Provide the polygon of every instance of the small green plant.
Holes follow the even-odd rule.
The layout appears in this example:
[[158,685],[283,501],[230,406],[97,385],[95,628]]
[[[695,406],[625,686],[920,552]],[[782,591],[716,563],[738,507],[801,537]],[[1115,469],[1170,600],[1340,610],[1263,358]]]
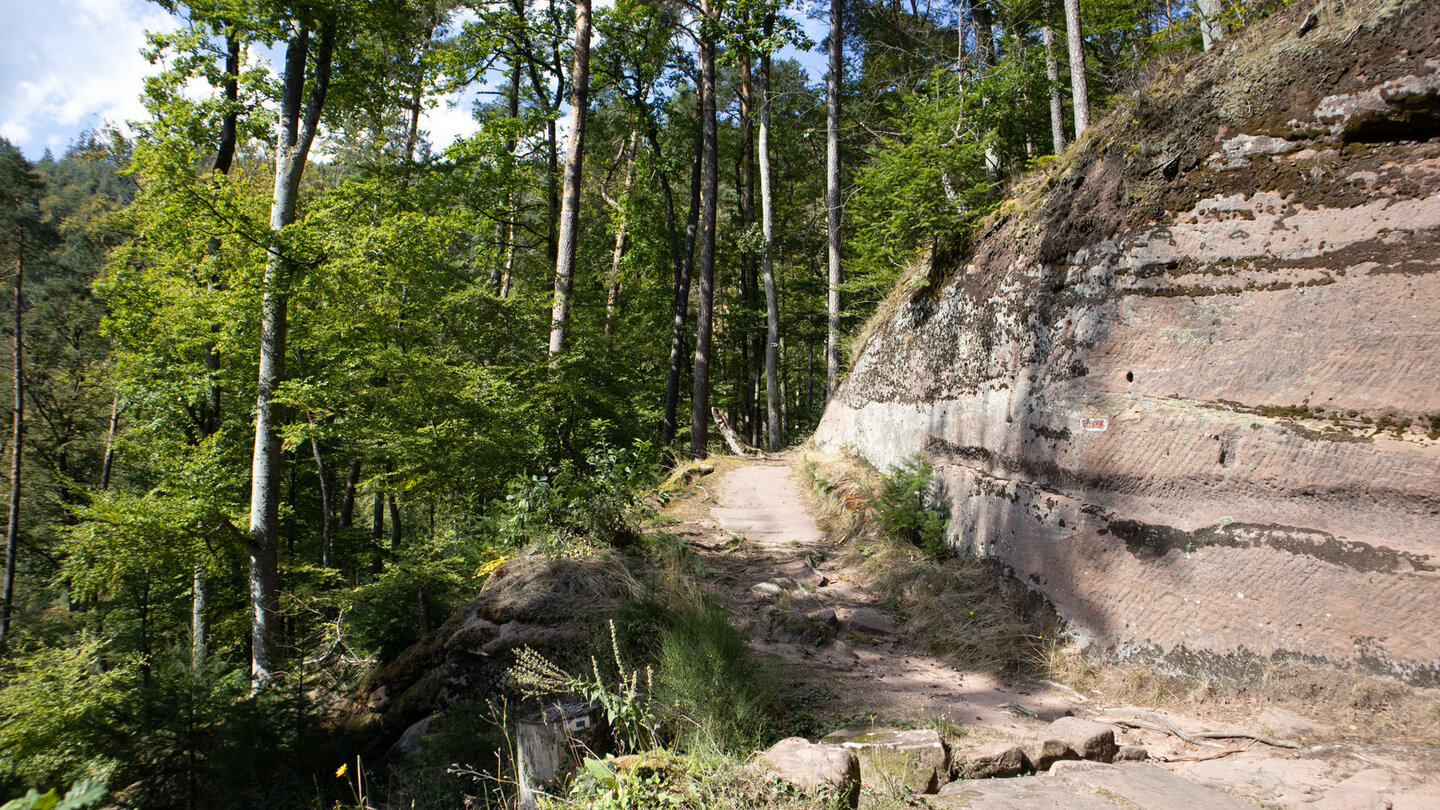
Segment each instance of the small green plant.
[[668,497],[655,491],[660,469],[650,441],[635,441],[630,448],[615,448],[602,441],[589,452],[583,466],[566,459],[511,483],[499,522],[500,538],[518,547],[536,539],[549,546],[577,539],[596,541],[608,545],[623,545],[636,538],[643,520],[654,512],[654,501]]
[[918,454],[892,470],[890,474],[882,477],[879,492],[873,496],[872,506],[877,524],[889,535],[912,542],[928,554],[937,557],[949,556],[950,550],[945,541],[947,519],[943,510],[932,504],[933,474],[930,464],[923,456]]
[[42,794],[32,788],[23,796],[5,803],[0,810],[79,810],[99,804],[107,795],[105,784],[88,779],[84,779],[74,784],[62,798],[54,789]]
[[522,648],[510,673],[512,680],[528,697],[537,698],[574,694],[579,695],[603,711],[614,739],[622,753],[647,749],[659,745],[660,717],[652,710],[653,672],[647,665],[642,676],[641,670],[628,670],[622,660],[614,620],[609,623],[616,676],[613,684],[602,674],[596,658],[591,656],[592,671],[589,676],[579,677],[571,675],[531,648]]

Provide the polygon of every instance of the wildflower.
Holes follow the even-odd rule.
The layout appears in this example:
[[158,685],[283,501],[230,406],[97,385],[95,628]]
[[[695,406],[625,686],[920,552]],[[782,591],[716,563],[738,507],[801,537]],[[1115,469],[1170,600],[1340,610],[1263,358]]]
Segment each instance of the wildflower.
[[338,767],[334,775],[338,778],[342,778],[346,775],[348,768],[348,762]]

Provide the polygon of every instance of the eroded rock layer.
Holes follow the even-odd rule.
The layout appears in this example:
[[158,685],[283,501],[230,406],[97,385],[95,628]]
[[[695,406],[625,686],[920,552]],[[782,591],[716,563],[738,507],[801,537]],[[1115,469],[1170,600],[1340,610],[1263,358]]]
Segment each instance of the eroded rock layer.
[[[1189,666],[1252,666],[1271,658],[1297,658],[1429,684],[1440,683],[1440,136],[1440,4],[1424,0],[1301,4],[1165,76],[1101,123],[1048,174],[1020,188],[957,266],[939,267],[892,298],[875,320],[815,437],[821,448],[851,447],[882,468],[923,452],[934,465],[952,507],[951,540],[962,550],[1000,558],[1055,603],[1077,632],[1119,653],[1158,656]],[[1313,8],[1320,24],[1302,33],[1301,21]]]

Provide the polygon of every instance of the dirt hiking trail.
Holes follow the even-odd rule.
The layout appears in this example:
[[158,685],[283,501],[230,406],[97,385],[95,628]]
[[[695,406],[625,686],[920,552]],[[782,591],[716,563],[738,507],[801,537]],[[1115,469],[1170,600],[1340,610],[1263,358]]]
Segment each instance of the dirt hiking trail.
[[[1050,806],[1181,807],[1211,800],[1172,792],[1188,784],[1213,797],[1215,789],[1244,800],[1249,807],[1440,809],[1440,789],[1435,752],[1422,746],[1325,744],[1344,735],[1320,722],[1274,706],[1186,700],[1177,705],[1126,707],[1094,691],[1086,695],[1057,683],[1037,681],[1008,682],[997,674],[960,669],[907,636],[900,611],[877,596],[857,556],[828,537],[797,471],[798,453],[762,460],[721,459],[715,472],[699,478],[692,494],[677,497],[666,511],[673,531],[694,550],[694,577],[732,611],[734,623],[749,634],[752,648],[774,665],[792,733],[812,738],[839,728],[936,728],[954,749],[1034,741],[1059,717],[1138,719],[1154,729],[1114,725],[1118,745],[1145,747],[1150,762],[1166,771],[1171,799],[1146,800],[1144,791],[1126,798],[1125,789],[1075,782],[1077,769],[1014,780],[965,780],[932,799],[936,806],[1039,807]],[[1302,740],[1298,748],[1283,748],[1246,738],[1186,741],[1165,730],[1167,724],[1189,732],[1241,729],[1256,736]],[[1055,783],[1058,794],[984,794],[981,782],[1041,785],[1044,779]],[[955,790],[973,784],[983,792]],[[1114,793],[1118,803],[1103,804]]]

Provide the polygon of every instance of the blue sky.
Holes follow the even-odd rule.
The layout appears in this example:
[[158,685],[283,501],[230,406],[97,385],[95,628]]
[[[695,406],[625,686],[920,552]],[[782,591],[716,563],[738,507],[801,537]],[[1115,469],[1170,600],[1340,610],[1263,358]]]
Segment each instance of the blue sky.
[[[157,6],[145,0],[0,0],[0,109],[0,135],[19,146],[29,159],[38,159],[47,147],[59,156],[83,131],[108,123],[119,125],[146,115],[139,98],[145,76],[156,70],[140,54],[147,30],[167,30],[177,27],[177,22]],[[468,103],[453,105],[447,99],[428,114],[422,126],[431,133],[431,141],[441,146],[473,130]],[[823,78],[824,62],[822,54],[797,54],[790,50],[782,55],[799,57],[817,83]],[[817,42],[824,36],[824,24],[798,15],[808,34]]]

